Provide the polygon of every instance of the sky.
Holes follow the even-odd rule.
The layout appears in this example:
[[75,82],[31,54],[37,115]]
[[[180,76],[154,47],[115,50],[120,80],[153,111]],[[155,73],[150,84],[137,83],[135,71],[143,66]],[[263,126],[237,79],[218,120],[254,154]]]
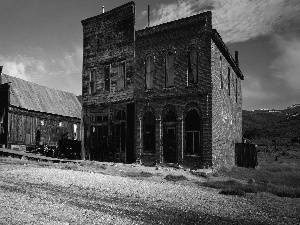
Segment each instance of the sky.
[[[271,109],[283,109],[291,105],[300,103],[300,0],[294,0],[144,0],[136,0],[136,30],[143,29],[147,24],[147,8],[150,4],[150,26],[156,25],[197,14],[208,10],[212,11],[213,28],[218,30],[231,53],[234,57],[234,51],[239,51],[239,64],[245,78],[242,82],[243,102],[243,109],[249,110],[266,108]],[[3,73],[57,89],[81,95],[81,83],[83,47],[83,35],[81,21],[85,19],[102,13],[102,6],[105,6],[105,12],[128,2],[127,0],[0,0],[0,65],[4,66]]]

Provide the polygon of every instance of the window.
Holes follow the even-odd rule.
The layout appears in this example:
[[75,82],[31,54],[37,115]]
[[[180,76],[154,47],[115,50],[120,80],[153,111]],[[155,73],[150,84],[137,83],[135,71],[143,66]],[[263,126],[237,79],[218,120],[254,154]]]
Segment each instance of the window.
[[236,77],[236,91],[235,89],[236,93],[235,92],[236,95],[236,104],[238,101],[238,79]]
[[146,79],[145,78],[146,84],[146,89],[153,89],[153,56],[149,55],[148,55],[146,59],[146,73],[145,77]]
[[90,72],[90,94],[96,93],[96,69],[92,69]]
[[198,82],[198,78],[197,73],[198,75],[197,66],[197,60],[198,60],[196,48],[192,48],[189,53],[188,62],[188,84],[196,84]]
[[223,78],[222,69],[223,63],[222,62],[222,58],[220,55],[220,61],[219,59],[220,67],[220,77],[221,85],[221,89],[223,89]]
[[75,123],[73,127],[74,129],[74,140],[77,140],[78,136],[77,138],[78,131],[77,128],[78,130],[78,125],[76,124]]
[[106,91],[110,91],[110,65],[106,65],[104,68],[104,75],[105,85],[105,89]]
[[201,138],[200,134],[201,128],[201,120],[198,111],[195,109],[191,109],[187,114],[186,119],[185,117],[186,129],[186,153],[189,154],[200,154],[201,148]]
[[229,97],[231,93],[230,92],[231,85],[230,84],[230,71],[231,73],[229,66],[228,69],[228,89]]
[[166,56],[166,75],[165,86],[168,87],[173,87],[174,85],[174,54],[171,52],[169,52]]
[[117,89],[120,90],[125,88],[125,81],[126,73],[125,66],[125,62],[121,62],[118,66],[118,76],[117,85]]

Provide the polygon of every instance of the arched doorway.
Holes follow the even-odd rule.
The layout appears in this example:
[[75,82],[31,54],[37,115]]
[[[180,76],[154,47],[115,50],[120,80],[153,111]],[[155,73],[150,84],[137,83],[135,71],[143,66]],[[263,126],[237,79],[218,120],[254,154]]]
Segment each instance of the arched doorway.
[[155,118],[152,112],[151,111],[147,111],[149,112],[146,112],[143,118],[143,151],[149,153],[155,153]]
[[126,161],[125,157],[126,143],[126,115],[124,110],[119,110],[116,115],[115,122],[115,161],[120,161],[124,162]]
[[186,131],[186,154],[195,155],[197,155],[201,153],[201,119],[199,114],[197,110],[196,109],[192,109],[188,111],[188,112],[185,119]]
[[176,115],[174,111],[169,110],[164,117],[163,120],[164,131],[163,136],[163,152],[164,162],[169,163],[175,163],[176,161],[177,156],[176,152],[177,153],[176,149],[177,149],[176,145],[177,141],[176,142],[177,136]]

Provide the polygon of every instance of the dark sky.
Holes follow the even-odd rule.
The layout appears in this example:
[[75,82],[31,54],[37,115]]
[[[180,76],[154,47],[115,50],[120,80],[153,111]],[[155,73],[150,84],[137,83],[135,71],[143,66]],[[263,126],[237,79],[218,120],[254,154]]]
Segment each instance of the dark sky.
[[[233,55],[235,50],[239,51],[240,66],[245,78],[243,82],[243,109],[249,109],[270,108],[281,109],[300,102],[300,0],[264,0],[258,1],[246,0],[147,0],[145,1],[136,1],[136,28],[141,29],[147,25],[147,5],[151,4],[151,24],[154,25],[189,16],[205,11],[211,10],[213,14],[213,28],[218,30]],[[128,0],[1,0],[0,15],[0,64],[4,66],[4,73],[37,83],[81,95],[82,51],[82,29],[81,20],[100,14],[104,5],[106,11],[128,2]]]

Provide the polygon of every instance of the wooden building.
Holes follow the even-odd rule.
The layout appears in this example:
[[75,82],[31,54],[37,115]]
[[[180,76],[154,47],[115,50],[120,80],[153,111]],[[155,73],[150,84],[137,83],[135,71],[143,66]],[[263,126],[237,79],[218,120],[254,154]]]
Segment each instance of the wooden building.
[[238,64],[238,54],[233,58],[216,30],[212,28],[212,15],[210,11],[189,17],[136,31],[135,26],[135,2],[130,2],[109,11],[82,21],[83,29],[83,70],[82,77],[83,91],[82,95],[83,103],[84,151],[87,159],[103,161],[138,162],[146,164],[167,163],[178,163],[191,167],[217,167],[234,165],[234,144],[242,142],[242,99],[241,82],[244,78]]
[[73,140],[80,140],[81,105],[77,98],[74,94],[57,90],[30,82],[1,73],[0,80],[0,121],[1,125],[0,136],[0,147],[4,147],[16,150],[24,150],[29,147],[33,147],[37,145],[45,144],[50,145],[57,145],[63,134]]

